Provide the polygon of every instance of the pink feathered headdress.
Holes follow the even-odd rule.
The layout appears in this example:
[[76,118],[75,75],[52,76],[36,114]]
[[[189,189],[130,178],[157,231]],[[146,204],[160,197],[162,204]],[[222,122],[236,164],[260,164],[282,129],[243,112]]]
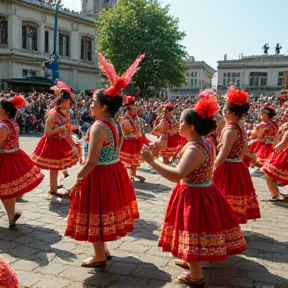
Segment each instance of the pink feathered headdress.
[[144,53],[137,57],[135,61],[124,74],[120,77],[117,75],[113,65],[108,62],[105,58],[102,53],[98,53],[99,55],[99,67],[103,73],[105,73],[108,78],[110,82],[113,86],[107,89],[105,93],[105,95],[112,97],[114,97],[119,96],[122,90],[129,84],[134,73],[136,72],[140,62],[145,57],[145,53]]

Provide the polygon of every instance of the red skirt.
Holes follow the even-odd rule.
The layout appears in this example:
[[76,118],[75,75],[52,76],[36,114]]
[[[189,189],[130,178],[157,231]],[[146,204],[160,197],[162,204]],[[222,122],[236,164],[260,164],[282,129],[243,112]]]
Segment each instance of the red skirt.
[[273,178],[279,186],[283,186],[288,184],[288,149],[286,148],[285,150],[275,154],[272,154],[270,159],[266,163],[263,167],[261,171],[265,174],[266,174]]
[[178,134],[180,133],[177,133],[171,136],[168,136],[167,144],[167,148],[166,148],[159,153],[160,155],[161,156],[165,158],[170,158],[174,156],[175,156],[175,154],[179,149],[181,145],[181,139],[182,137]]
[[82,180],[80,193],[72,196],[71,207],[68,216],[68,224],[65,232],[65,236],[69,236],[79,241],[87,241],[93,243],[100,241],[113,241],[125,236],[129,232],[133,232],[133,223],[134,219],[139,218],[139,212],[133,185],[121,161],[110,165],[97,165],[93,171],[86,177]]
[[250,151],[254,153],[256,153],[257,157],[261,159],[268,159],[271,155],[273,151],[273,145],[270,143],[261,143],[258,139],[251,144],[249,146]]
[[79,158],[79,152],[76,146],[68,143],[66,139],[62,138],[48,137],[45,134],[40,140],[31,156],[32,161],[39,167],[43,169],[50,170],[64,170],[73,166],[77,164]]
[[126,168],[131,168],[131,166],[140,166],[140,153],[142,149],[143,144],[140,138],[136,139],[137,138],[126,138],[124,139],[123,139],[119,154],[120,161],[123,163]]
[[247,223],[247,220],[260,218],[260,212],[258,200],[248,168],[241,162],[225,162],[217,168],[214,172],[213,179],[214,183],[217,185],[221,192],[226,198],[228,202],[236,214],[240,223]]
[[44,177],[39,168],[33,164],[31,160],[27,154],[23,150],[19,149],[18,151],[10,153],[0,153],[0,173],[1,177],[0,184],[0,199],[7,199],[20,197],[24,194],[32,190],[38,186]]
[[163,251],[172,253],[175,257],[183,259],[186,261],[220,261],[225,260],[227,256],[234,255],[241,253],[246,249],[246,243],[238,222],[237,218],[229,205],[218,189],[214,184],[212,186],[203,188],[193,188],[187,186],[180,181],[174,189],[169,201],[158,245]]
[[17,276],[10,267],[10,266],[6,263],[0,257],[0,287],[7,288],[18,288],[19,286],[19,282]]

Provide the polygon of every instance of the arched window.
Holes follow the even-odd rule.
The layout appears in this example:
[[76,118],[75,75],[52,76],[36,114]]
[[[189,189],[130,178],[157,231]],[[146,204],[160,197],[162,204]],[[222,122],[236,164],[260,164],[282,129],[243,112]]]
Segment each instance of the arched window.
[[5,45],[3,44],[8,44],[8,23],[5,17],[1,16],[0,17],[0,44]]
[[29,50],[38,51],[37,44],[37,26],[36,24],[24,23],[22,25],[22,48],[25,49]]

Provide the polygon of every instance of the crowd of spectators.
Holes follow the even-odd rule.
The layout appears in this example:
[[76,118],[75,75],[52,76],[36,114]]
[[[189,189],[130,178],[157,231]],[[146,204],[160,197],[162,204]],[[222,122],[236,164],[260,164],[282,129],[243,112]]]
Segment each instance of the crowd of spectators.
[[[23,94],[27,101],[26,106],[18,110],[15,121],[17,122],[20,129],[20,133],[32,133],[43,134],[44,130],[45,117],[46,111],[50,108],[54,98],[53,94],[35,92],[33,93]],[[167,104],[167,102],[173,102],[174,106],[174,120],[178,122],[182,111],[187,108],[193,108],[195,103],[198,101],[198,97],[181,96],[177,97],[175,96],[165,101],[157,98],[151,98],[148,100],[142,99],[138,99],[139,107],[138,115],[142,120],[146,127],[146,132],[153,127],[153,123],[157,117],[161,112],[161,108]],[[245,125],[247,130],[251,130],[253,126],[257,124],[261,121],[260,112],[261,107],[268,105],[275,107],[278,113],[274,120],[279,123],[284,118],[288,117],[287,102],[282,103],[277,95],[261,95],[250,99],[250,108],[245,120]],[[83,93],[76,95],[76,101],[71,106],[69,111],[71,122],[71,124],[77,127],[91,121],[89,117],[89,108],[91,96]],[[12,97],[16,94],[12,90],[9,93],[5,92],[0,93],[0,97]],[[221,96],[218,96],[218,101],[220,108],[224,106],[225,99]]]

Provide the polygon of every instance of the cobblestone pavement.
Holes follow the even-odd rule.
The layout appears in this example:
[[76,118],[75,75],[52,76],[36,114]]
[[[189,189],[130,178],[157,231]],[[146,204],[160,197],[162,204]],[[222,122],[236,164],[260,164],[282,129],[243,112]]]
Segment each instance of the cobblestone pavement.
[[[77,242],[62,235],[66,225],[65,219],[69,208],[69,200],[63,200],[58,204],[49,204],[47,193],[49,186],[49,177],[45,178],[39,187],[24,196],[24,201],[17,203],[17,209],[22,210],[23,214],[15,229],[8,229],[8,223],[5,213],[1,209],[0,220],[0,256],[9,263],[17,273],[23,286],[35,288],[60,288],[64,287],[77,288],[107,287],[111,288],[138,287],[180,287],[187,287],[183,284],[177,284],[173,283],[173,277],[181,272],[181,268],[174,265],[174,260],[169,253],[162,253],[157,246],[159,224],[164,216],[166,204],[174,184],[161,178],[156,172],[151,170],[148,165],[143,164],[138,172],[147,178],[145,183],[134,182],[141,218],[135,221],[135,230],[123,239],[108,244],[113,257],[106,268],[102,270],[80,267],[82,261],[93,253],[91,244],[84,242]],[[267,202],[269,195],[265,182],[260,173],[252,171],[253,180],[260,200],[262,218],[242,226],[248,246],[246,251],[241,255],[230,257],[225,262],[203,263],[205,281],[205,287],[223,288],[228,287],[253,287],[257,288],[288,287],[288,204]],[[35,136],[21,136],[21,147],[30,155],[39,139]],[[75,179],[75,175],[79,167],[69,169],[70,176],[62,182],[69,188]],[[47,171],[43,171],[47,177]]]

